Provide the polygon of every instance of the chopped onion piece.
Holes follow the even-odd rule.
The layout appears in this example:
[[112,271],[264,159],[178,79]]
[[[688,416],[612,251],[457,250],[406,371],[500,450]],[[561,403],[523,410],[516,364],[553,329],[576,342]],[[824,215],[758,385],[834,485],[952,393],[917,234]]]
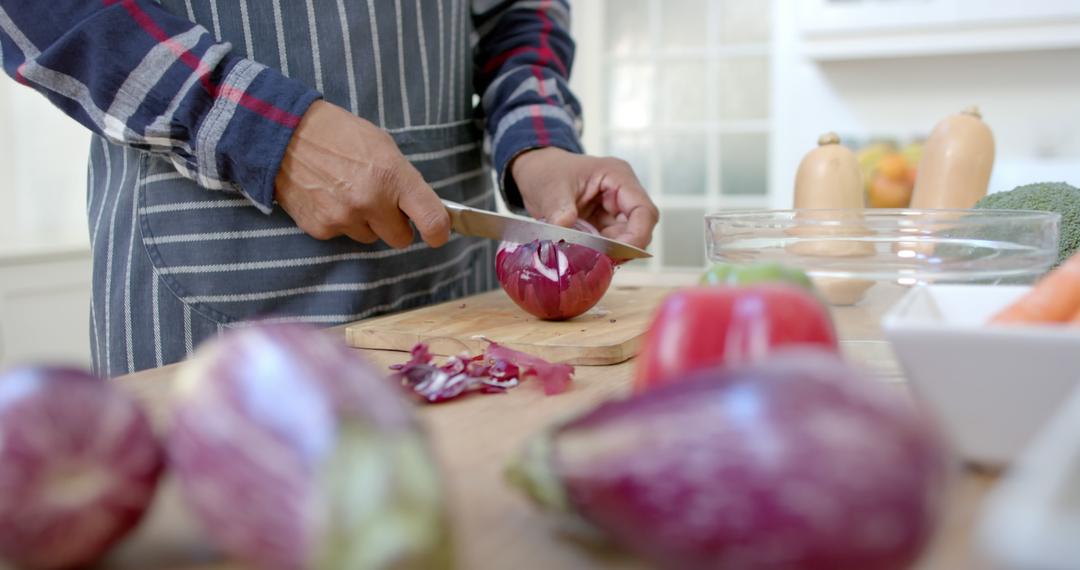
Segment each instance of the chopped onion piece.
[[546,395],[553,395],[568,390],[574,368],[570,364],[552,363],[534,356],[507,348],[492,341],[484,339],[489,343],[482,354],[474,356],[463,354],[449,357],[443,365],[435,365],[428,344],[418,343],[410,351],[411,357],[407,362],[390,366],[400,382],[419,397],[432,404],[454,399],[472,391],[484,393],[501,393],[520,384],[526,378],[534,377],[540,381]]

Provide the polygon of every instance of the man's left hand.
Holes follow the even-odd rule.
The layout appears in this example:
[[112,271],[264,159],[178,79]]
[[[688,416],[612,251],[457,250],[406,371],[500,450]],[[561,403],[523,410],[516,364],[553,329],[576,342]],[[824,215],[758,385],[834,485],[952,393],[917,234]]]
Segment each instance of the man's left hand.
[[640,183],[629,164],[620,159],[576,154],[557,148],[550,147],[527,151],[516,157],[511,165],[511,173],[520,191],[526,208],[533,217],[561,226],[571,226],[579,217],[595,226],[604,236],[643,248],[650,243],[653,230],[659,219],[659,212]]

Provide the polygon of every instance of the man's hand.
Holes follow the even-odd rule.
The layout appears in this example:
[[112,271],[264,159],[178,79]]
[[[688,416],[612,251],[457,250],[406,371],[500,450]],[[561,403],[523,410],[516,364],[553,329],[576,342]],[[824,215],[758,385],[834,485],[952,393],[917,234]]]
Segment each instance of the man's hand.
[[318,239],[329,239],[343,234],[361,243],[373,243],[380,239],[396,249],[412,244],[413,233],[407,221],[414,223],[425,242],[434,247],[444,245],[449,239],[450,223],[448,213],[436,194],[419,173],[403,156],[391,136],[374,125],[330,103],[318,100],[305,113],[288,146],[275,181],[275,199],[305,232]]
[[629,164],[617,158],[604,158],[575,154],[553,147],[528,151],[516,157],[511,165],[511,173],[520,191],[527,210],[534,217],[562,226],[571,226],[579,217],[591,223],[605,236],[643,248],[650,243],[653,230],[659,219],[659,212],[641,185]]

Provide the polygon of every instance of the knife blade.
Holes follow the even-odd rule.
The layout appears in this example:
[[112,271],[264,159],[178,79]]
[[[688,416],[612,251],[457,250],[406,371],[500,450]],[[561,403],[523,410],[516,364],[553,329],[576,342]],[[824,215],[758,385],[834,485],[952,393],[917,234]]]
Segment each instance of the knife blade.
[[462,235],[522,243],[526,243],[537,240],[565,241],[598,250],[615,259],[624,260],[652,257],[649,253],[634,246],[598,235],[563,227],[516,215],[503,214],[469,207],[447,200],[443,200],[451,219],[453,229]]

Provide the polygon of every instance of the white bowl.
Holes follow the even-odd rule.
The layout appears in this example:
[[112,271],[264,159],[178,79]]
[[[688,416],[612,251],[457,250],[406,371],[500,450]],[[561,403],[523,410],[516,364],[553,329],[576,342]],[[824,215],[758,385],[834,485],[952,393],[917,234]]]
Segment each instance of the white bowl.
[[883,317],[883,330],[915,391],[935,411],[957,451],[969,462],[1000,467],[1014,460],[1080,381],[1080,329],[1063,326],[997,326],[988,324],[989,318],[1031,289],[1026,286],[932,285],[912,289]]

